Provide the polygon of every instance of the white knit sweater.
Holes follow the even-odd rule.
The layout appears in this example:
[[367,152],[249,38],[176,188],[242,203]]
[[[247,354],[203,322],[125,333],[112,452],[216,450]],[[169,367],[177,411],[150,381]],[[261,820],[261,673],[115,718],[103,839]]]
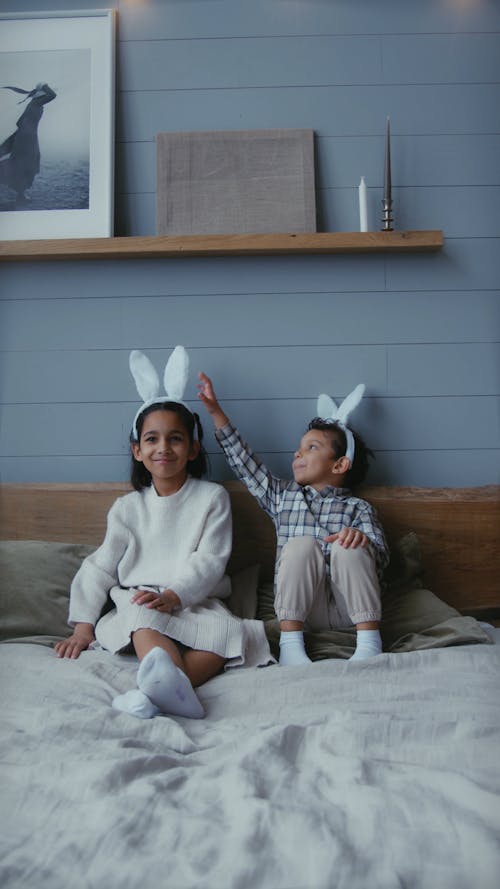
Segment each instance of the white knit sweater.
[[134,492],[118,499],[109,510],[105,539],[98,550],[83,562],[71,586],[69,623],[86,622],[95,624],[112,587],[133,588],[144,586],[159,586],[171,589],[179,596],[183,608],[199,603],[212,593],[221,579],[231,550],[232,536],[229,494],[221,486],[189,477],[181,489],[171,496],[159,497],[152,485],[141,492]]
[[[110,652],[119,652],[129,645],[133,631],[150,627],[190,648],[214,652],[227,659],[226,667],[244,664],[250,666],[264,665],[272,661],[262,621],[242,620],[232,615],[218,600],[231,594],[231,583],[224,573],[232,543],[230,500],[226,490],[214,483],[188,478],[182,488],[171,496],[159,497],[153,487],[119,498],[110,509],[105,539],[99,549],[83,562],[71,585],[69,623],[84,622],[94,624],[97,642]],[[181,599],[181,609],[169,614],[131,603],[131,589],[142,587],[159,587],[172,589]],[[109,596],[115,607],[100,618],[100,613]]]

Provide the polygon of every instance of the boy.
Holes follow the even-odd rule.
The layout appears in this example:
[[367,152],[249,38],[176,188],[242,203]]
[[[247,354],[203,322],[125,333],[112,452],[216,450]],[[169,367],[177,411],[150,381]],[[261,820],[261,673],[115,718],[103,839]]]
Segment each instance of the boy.
[[216,437],[232,469],[273,520],[277,534],[277,547],[275,577],[275,611],[281,626],[279,665],[297,665],[310,662],[305,650],[303,631],[357,626],[356,651],[350,660],[362,660],[382,652],[379,624],[381,615],[380,594],[380,577],[389,557],[385,536],[374,510],[367,502],[353,496],[348,486],[359,484],[367,473],[369,453],[361,439],[342,422],[316,418],[311,422],[296,451],[292,466],[294,481],[275,478],[239,435],[218,403],[211,381],[204,373],[200,373],[199,397],[214,421]]

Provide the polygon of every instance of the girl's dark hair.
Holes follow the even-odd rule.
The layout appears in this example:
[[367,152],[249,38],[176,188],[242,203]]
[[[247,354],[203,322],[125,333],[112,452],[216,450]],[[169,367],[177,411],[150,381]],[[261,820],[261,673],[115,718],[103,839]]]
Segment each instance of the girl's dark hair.
[[[149,405],[139,416],[136,423],[139,442],[144,422],[147,415],[155,411],[161,410],[170,411],[177,414],[183,426],[187,432],[191,443],[195,440],[194,431],[196,426],[197,439],[200,444],[200,449],[197,457],[187,463],[187,473],[194,478],[200,478],[208,472],[208,457],[202,444],[203,436],[203,429],[198,414],[192,413],[182,404],[172,401],[167,401]],[[136,460],[132,451],[131,461],[130,480],[133,487],[137,492],[151,486],[152,476],[142,462]],[[130,443],[137,443],[131,432]]]
[[[355,450],[353,462],[345,477],[345,487],[354,488],[364,481],[370,465],[370,461],[376,458],[373,451],[367,447],[363,439],[353,428],[349,426],[354,438]],[[345,432],[335,420],[325,420],[316,416],[309,424],[307,431],[316,430],[330,433],[333,451],[336,459],[346,455],[347,443]]]

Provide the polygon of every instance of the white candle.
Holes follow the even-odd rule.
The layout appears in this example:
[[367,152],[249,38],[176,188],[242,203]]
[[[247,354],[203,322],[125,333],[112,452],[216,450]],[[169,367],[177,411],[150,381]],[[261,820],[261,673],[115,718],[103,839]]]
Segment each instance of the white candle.
[[359,205],[360,227],[360,231],[364,232],[368,231],[368,218],[367,195],[367,189],[364,176],[362,176],[358,189],[359,195]]

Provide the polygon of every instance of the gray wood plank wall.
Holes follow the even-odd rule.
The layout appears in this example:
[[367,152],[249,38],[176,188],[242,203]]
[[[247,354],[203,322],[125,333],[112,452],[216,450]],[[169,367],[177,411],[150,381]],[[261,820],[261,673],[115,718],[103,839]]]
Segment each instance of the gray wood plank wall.
[[[116,235],[155,234],[155,134],[160,131],[308,126],[316,131],[318,228],[347,231],[358,228],[357,188],[361,174],[367,179],[371,228],[380,228],[385,118],[391,116],[394,205],[396,228],[443,228],[446,248],[437,255],[238,258],[7,264],[0,265],[0,454],[3,481],[122,480],[128,473],[128,429],[138,401],[128,370],[129,349],[145,349],[160,372],[172,347],[179,341],[188,347],[193,365],[188,397],[194,407],[197,369],[211,373],[226,409],[275,472],[286,474],[294,448],[322,390],[340,399],[361,380],[368,390],[354,422],[377,454],[370,481],[406,485],[477,485],[500,481],[500,4],[494,0],[479,3],[385,0],[358,0],[354,3],[312,0],[150,0],[146,4],[88,0],[0,0],[0,12],[115,7],[118,13],[116,124]],[[213,478],[230,477],[205,423]]]

